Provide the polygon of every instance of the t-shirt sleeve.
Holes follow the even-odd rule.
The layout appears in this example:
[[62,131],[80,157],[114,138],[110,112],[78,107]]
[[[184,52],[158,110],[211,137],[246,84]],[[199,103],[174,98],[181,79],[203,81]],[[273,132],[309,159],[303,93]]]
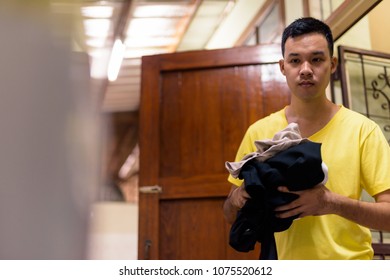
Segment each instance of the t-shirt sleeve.
[[390,147],[384,135],[378,126],[376,126],[363,142],[361,151],[362,177],[362,182],[363,186],[368,193],[373,196],[386,190],[390,189]]

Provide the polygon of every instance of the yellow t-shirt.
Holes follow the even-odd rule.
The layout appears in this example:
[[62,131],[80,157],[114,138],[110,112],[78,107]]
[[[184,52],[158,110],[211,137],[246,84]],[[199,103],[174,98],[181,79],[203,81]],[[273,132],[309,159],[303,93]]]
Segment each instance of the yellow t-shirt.
[[[360,199],[363,187],[371,197],[390,188],[390,147],[378,125],[364,116],[341,106],[341,108],[327,125],[308,139],[314,142],[322,143],[321,150],[323,160],[328,167],[328,180],[325,186],[332,191],[354,199]],[[306,217],[294,221],[289,229],[275,234],[279,259],[372,259],[373,255],[371,244],[371,234],[369,229],[336,215],[324,215]],[[240,161],[245,154],[256,151],[254,140],[272,139],[275,133],[285,128],[288,124],[283,109],[252,124],[247,131],[238,150],[235,161]],[[241,185],[242,181],[229,176],[229,181],[237,186]]]

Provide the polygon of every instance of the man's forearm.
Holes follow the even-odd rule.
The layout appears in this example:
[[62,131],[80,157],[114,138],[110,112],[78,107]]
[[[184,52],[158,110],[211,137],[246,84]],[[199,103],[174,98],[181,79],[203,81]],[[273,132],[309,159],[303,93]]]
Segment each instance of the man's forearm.
[[245,189],[243,186],[239,187],[232,185],[230,192],[227,198],[224,203],[223,208],[225,218],[227,222],[231,224],[235,221],[237,214],[238,210],[243,207],[246,201],[246,200],[250,198]]
[[234,206],[232,204],[230,200],[230,197],[228,197],[225,201],[223,206],[223,210],[225,219],[229,224],[233,224],[236,218],[238,209]]
[[390,231],[390,202],[385,201],[371,202],[362,201],[356,200],[336,194],[334,197],[332,204],[332,213],[336,214],[361,225],[372,229]]

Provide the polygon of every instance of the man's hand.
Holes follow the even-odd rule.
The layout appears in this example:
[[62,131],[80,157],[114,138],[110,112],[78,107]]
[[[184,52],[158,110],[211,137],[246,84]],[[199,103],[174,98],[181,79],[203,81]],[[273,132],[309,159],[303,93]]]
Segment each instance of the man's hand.
[[242,185],[239,187],[233,185],[229,194],[226,200],[225,201],[223,209],[225,218],[228,223],[232,224],[236,218],[237,214],[237,211],[243,207],[246,202],[250,197],[248,193],[245,190],[244,186]]
[[244,206],[246,202],[250,197],[243,186],[242,184],[240,187],[233,186],[228,198],[230,201],[230,202],[235,208],[240,209]]
[[297,199],[288,204],[275,208],[277,217],[281,218],[285,218],[297,215],[301,218],[308,216],[318,216],[328,214],[335,214],[369,228],[379,230],[390,231],[390,190],[385,191],[375,195],[376,202],[361,201],[354,199],[332,192],[323,185],[319,184],[313,188],[302,191],[290,192],[287,187],[279,187],[278,190],[282,192],[288,192],[300,195]]
[[319,184],[312,188],[301,191],[289,191],[287,187],[279,187],[278,190],[282,192],[298,194],[299,196],[297,199],[288,204],[283,205],[275,208],[277,218],[286,218],[291,217],[297,215],[301,218],[307,216],[316,216],[323,215],[331,213],[332,203],[332,194],[323,184]]

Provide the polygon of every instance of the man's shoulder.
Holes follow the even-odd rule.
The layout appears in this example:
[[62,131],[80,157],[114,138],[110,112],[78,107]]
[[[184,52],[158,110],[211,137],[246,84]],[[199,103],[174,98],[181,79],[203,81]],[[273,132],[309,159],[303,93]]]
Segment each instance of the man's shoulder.
[[285,112],[284,109],[280,110],[264,117],[258,120],[250,126],[269,126],[273,124],[278,125],[287,125],[287,121],[285,116]]
[[343,120],[349,122],[349,125],[356,126],[374,127],[378,125],[372,120],[362,113],[344,107],[341,108],[342,112],[342,116]]

